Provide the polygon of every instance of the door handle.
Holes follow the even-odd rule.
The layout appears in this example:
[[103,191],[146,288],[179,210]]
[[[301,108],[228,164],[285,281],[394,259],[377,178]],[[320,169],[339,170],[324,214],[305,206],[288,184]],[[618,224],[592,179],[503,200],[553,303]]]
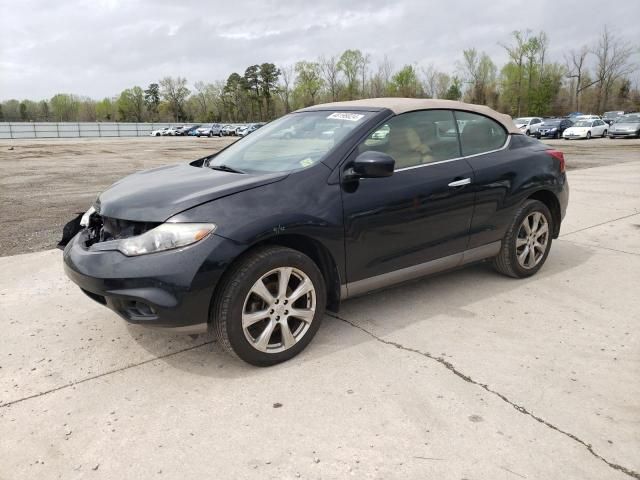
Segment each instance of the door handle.
[[471,179],[469,178],[464,178],[466,179],[462,179],[454,181],[448,184],[448,186],[452,188],[459,187],[467,185],[471,183]]

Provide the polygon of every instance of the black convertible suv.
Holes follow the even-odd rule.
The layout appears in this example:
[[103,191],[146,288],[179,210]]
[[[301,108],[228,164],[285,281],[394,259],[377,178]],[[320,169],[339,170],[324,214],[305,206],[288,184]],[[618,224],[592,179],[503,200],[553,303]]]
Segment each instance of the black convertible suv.
[[558,233],[569,199],[563,154],[519,132],[509,117],[482,106],[442,100],[389,98],[333,103],[305,108],[278,119],[215,154],[187,164],[166,166],[128,176],[101,193],[88,211],[65,228],[64,264],[67,275],[91,298],[113,310],[129,322],[189,330],[211,327],[224,347],[247,362],[257,365],[271,365],[291,358],[306,347],[320,326],[326,308],[337,311],[341,300],[425,275],[488,259],[498,271],[516,278],[531,276],[541,268]]

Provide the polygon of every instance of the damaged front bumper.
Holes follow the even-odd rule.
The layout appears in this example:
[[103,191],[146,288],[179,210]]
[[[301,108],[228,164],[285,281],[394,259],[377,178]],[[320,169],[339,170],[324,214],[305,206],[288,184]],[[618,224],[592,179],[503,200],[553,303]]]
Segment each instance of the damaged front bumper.
[[101,251],[88,247],[89,231],[85,228],[72,238],[64,249],[64,265],[67,276],[82,289],[87,296],[109,308],[131,323],[186,329],[207,323],[212,296],[219,279],[227,265],[227,259],[234,258],[238,245],[221,237],[213,235],[196,244],[187,247],[134,257],[128,257],[115,250]]

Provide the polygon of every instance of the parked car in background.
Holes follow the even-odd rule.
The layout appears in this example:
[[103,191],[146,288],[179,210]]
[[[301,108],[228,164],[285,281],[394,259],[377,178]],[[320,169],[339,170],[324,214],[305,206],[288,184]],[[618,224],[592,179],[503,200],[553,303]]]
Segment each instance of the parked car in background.
[[573,125],[573,122],[571,120],[564,118],[551,118],[549,119],[544,119],[535,135],[537,139],[544,138],[552,138],[557,139],[561,138],[564,131]]
[[230,136],[232,135],[235,128],[233,125],[229,124],[222,126],[221,132],[222,136]]
[[610,112],[605,112],[602,117],[602,120],[606,122],[609,125],[613,124],[617,119],[625,114],[625,112],[623,111],[608,111]]
[[251,124],[245,127],[239,131],[239,136],[243,137],[255,131],[265,124],[258,123],[254,123],[256,124]]
[[201,125],[199,123],[198,125],[194,125],[190,127],[186,130],[184,131],[183,135],[188,136],[196,136],[197,134],[197,129],[200,128]]
[[562,135],[564,139],[578,139],[580,138],[589,139],[593,137],[603,137],[607,135],[608,125],[603,121],[599,119],[585,119],[583,120],[578,120],[570,127],[565,130]]
[[184,136],[188,130],[192,128],[192,126],[188,125],[184,125],[182,126],[176,127],[176,131],[175,135],[178,136]]
[[534,135],[538,130],[542,122],[542,118],[538,117],[521,117],[514,120],[515,125],[526,135]]
[[215,123],[213,124],[209,124],[199,127],[196,131],[196,136],[200,137],[201,136],[206,136],[210,137],[217,136],[222,136],[221,132],[221,128],[222,128],[220,124]]
[[163,127],[152,131],[150,134],[150,136],[161,136],[166,135],[162,132],[164,132],[170,128],[171,127]]
[[609,138],[626,137],[633,137],[640,138],[640,113],[630,113],[622,116],[618,117],[614,124],[609,127]]
[[[337,311],[342,300],[427,275],[488,259],[501,274],[522,279],[536,274],[546,262],[553,240],[558,237],[567,206],[569,190],[562,153],[522,134],[509,117],[483,106],[441,100],[393,98],[361,100],[313,106],[282,117],[215,154],[187,164],[179,164],[132,174],[103,191],[85,214],[64,229],[76,233],[66,244],[63,258],[66,274],[91,298],[132,323],[214,332],[221,347],[254,365],[266,366],[286,361],[304,350],[320,327],[326,308]],[[435,135],[439,124],[453,123],[458,119],[467,120],[464,130],[449,138]],[[303,140],[276,135],[291,127],[308,133]],[[327,130],[346,132],[344,136],[323,137]],[[458,291],[463,298],[474,279]],[[387,135],[375,134],[386,124]]]
[[575,118],[584,114],[581,112],[572,112],[567,115],[567,116],[570,120],[575,121]]
[[246,125],[236,125],[234,129],[232,135],[239,136],[239,132],[246,127],[244,126]]
[[182,126],[171,126],[164,130],[162,134],[164,136],[175,136],[180,128],[182,128]]
[[574,122],[581,120],[602,120],[600,116],[592,114],[583,114],[585,115],[580,115],[574,118]]

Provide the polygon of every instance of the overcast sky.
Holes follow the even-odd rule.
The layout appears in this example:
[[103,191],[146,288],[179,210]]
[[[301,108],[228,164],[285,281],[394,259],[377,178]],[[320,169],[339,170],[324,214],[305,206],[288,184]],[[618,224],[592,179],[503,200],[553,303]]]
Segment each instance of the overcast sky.
[[198,80],[209,82],[227,77],[233,71],[243,73],[247,65],[270,61],[282,66],[303,59],[316,59],[320,54],[335,55],[348,48],[358,48],[371,55],[374,64],[387,53],[396,69],[407,63],[422,65],[432,63],[441,69],[454,70],[464,48],[473,47],[488,52],[500,66],[506,57],[498,42],[509,42],[510,32],[517,29],[545,30],[550,38],[550,58],[561,62],[563,51],[594,42],[605,23],[618,34],[640,46],[640,0],[627,0],[616,6],[600,0],[564,1],[553,0],[503,1],[456,0],[452,1],[324,0],[303,1],[229,0],[21,0],[12,2],[0,0],[0,99],[47,98],[60,91],[100,98],[114,95],[133,85],[145,86],[167,75],[186,77],[191,85]]

